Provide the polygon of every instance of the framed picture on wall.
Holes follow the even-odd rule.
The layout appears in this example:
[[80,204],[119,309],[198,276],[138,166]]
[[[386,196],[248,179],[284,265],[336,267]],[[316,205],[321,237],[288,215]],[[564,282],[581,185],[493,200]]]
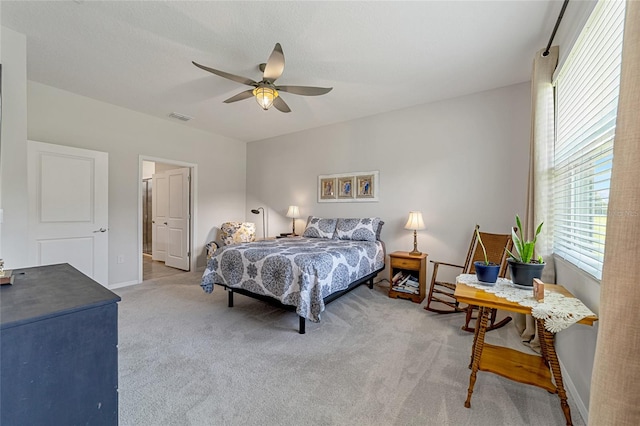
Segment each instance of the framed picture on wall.
[[362,175],[356,177],[356,198],[374,198],[376,189],[374,175]]
[[326,200],[335,199],[337,194],[336,189],[336,178],[321,178],[320,181],[320,198]]
[[354,184],[354,180],[353,176],[349,176],[351,177],[346,177],[338,178],[338,198],[345,199],[353,198],[354,190],[353,186]]

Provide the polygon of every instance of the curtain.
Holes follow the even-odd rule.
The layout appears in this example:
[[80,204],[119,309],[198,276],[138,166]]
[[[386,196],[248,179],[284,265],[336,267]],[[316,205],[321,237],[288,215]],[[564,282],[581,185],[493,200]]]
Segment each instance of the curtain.
[[638,394],[640,379],[640,324],[636,316],[640,302],[640,285],[635,267],[640,250],[640,148],[640,77],[640,1],[627,0],[622,57],[621,79],[608,212],[603,275],[601,283],[598,336],[591,385],[589,423],[595,425],[613,425],[620,426],[640,424],[640,407]]
[[[552,83],[552,78],[558,62],[559,47],[552,46],[547,56],[543,56],[544,48],[537,53],[533,62],[533,69],[531,83],[531,121],[530,158],[527,205],[523,224],[522,236],[527,239],[533,238],[538,224],[544,221],[543,229],[536,244],[536,255],[542,255],[546,263],[541,280],[547,283],[555,283],[555,270],[552,255],[552,247],[548,236],[551,229],[547,210],[551,204],[551,194],[550,187],[553,164],[553,151],[555,126],[554,89]],[[536,351],[541,352],[534,319],[529,315],[515,314],[514,323],[521,336],[522,341]]]

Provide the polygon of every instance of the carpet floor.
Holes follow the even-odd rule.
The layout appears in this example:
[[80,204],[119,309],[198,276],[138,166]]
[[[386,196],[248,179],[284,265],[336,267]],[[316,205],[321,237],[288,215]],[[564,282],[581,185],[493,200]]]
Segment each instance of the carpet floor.
[[[297,334],[298,315],[237,294],[234,308],[228,308],[225,290],[217,286],[212,294],[205,294],[199,285],[201,273],[192,272],[115,290],[123,298],[119,305],[119,419],[121,425],[534,425],[564,425],[565,421],[557,396],[539,388],[516,383],[490,373],[479,372],[469,410],[463,406],[469,382],[469,362],[473,334],[460,330],[463,314],[441,315],[428,312],[410,301],[389,299],[387,282],[377,283],[371,291],[365,284],[328,305],[319,323],[307,322],[307,334]],[[513,325],[487,333],[486,342],[522,349]],[[573,423],[578,426],[585,424],[569,394]]]

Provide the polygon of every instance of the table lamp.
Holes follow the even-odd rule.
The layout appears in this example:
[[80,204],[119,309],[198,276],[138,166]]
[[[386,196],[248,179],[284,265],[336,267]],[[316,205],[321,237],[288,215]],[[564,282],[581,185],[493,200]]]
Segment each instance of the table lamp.
[[292,218],[292,233],[294,237],[296,235],[295,230],[295,219],[300,217],[299,209],[298,206],[293,206],[293,205],[288,207],[288,210],[286,214],[286,217]]
[[421,212],[417,211],[410,211],[408,220],[404,228],[414,231],[414,245],[413,249],[409,254],[413,256],[419,256],[422,254],[417,248],[417,230],[421,230],[425,228]]

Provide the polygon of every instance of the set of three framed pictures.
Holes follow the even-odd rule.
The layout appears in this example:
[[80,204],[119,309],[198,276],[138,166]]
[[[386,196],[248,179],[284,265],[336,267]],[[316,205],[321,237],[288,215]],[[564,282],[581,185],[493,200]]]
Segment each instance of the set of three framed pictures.
[[378,183],[379,171],[371,171],[369,172],[358,172],[341,174],[321,175],[318,178],[318,202],[367,202],[378,201]]

